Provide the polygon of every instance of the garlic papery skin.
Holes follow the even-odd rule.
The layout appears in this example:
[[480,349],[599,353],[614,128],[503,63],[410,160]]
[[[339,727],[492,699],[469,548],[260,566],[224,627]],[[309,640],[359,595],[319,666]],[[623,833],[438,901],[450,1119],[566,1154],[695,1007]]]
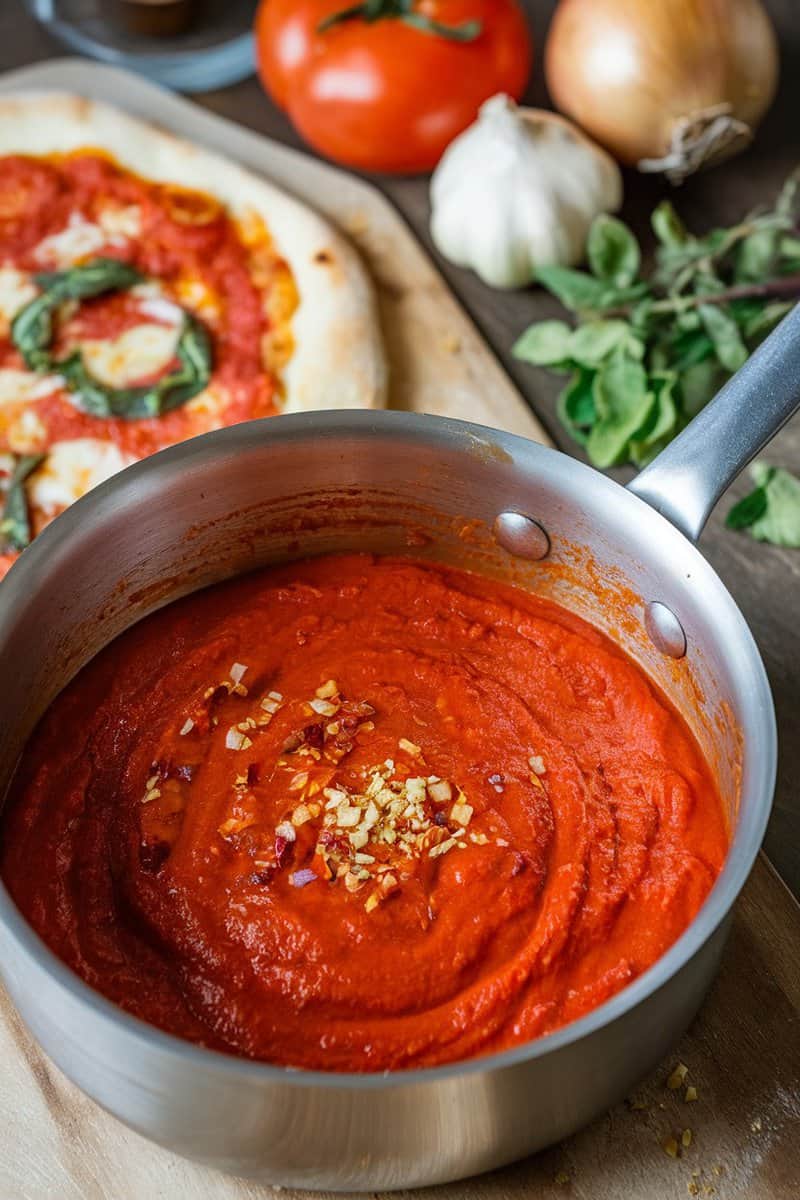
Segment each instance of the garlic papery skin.
[[583,259],[589,228],[596,215],[618,210],[622,199],[622,175],[612,159],[566,119],[548,111],[518,108],[510,97],[500,94],[483,103],[477,121],[450,144],[431,180],[431,235],[438,250],[455,265],[472,268],[484,282],[496,288],[517,288],[533,282],[537,268],[547,265],[572,265]]

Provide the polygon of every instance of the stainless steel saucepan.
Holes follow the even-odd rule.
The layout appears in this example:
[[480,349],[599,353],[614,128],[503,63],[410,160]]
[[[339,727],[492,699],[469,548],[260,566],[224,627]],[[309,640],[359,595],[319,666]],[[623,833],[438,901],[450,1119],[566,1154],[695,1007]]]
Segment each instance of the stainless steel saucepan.
[[327,412],[248,423],[185,442],[126,470],[70,508],[27,550],[0,589],[0,796],[37,718],[76,671],[130,624],[182,594],[261,565],[329,551],[367,550],[436,558],[512,580],[561,602],[606,629],[644,666],[685,715],[718,775],[734,836],[725,868],[692,926],[649,971],[590,1014],[544,1038],[495,1056],[438,1068],[375,1076],[300,1072],[246,1061],[191,1045],[136,1020],[90,989],[43,945],[0,886],[0,972],[25,1022],[55,1063],[88,1094],[132,1127],[174,1151],[244,1176],[295,1187],[376,1190],[439,1183],[495,1167],[568,1135],[622,1097],[672,1046],[700,1004],[720,958],[731,911],[761,843],[773,797],[776,757],[774,712],[764,668],[745,621],[724,586],[693,544],[722,490],[789,417],[800,402],[800,309],[795,309],[719,395],[627,490],[575,460],[517,437],[457,422],[400,413]]

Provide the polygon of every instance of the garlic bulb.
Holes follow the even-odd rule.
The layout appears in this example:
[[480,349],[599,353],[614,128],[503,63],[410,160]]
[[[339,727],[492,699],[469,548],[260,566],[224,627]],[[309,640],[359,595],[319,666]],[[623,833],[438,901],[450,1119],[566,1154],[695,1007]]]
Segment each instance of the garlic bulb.
[[573,265],[583,257],[589,226],[598,214],[617,210],[622,200],[621,174],[612,159],[564,118],[546,111],[518,108],[508,96],[496,95],[482,105],[477,121],[451,143],[433,176],[431,187],[433,241],[442,254],[457,265],[473,268],[486,283],[499,288],[513,288],[531,283],[540,265]]

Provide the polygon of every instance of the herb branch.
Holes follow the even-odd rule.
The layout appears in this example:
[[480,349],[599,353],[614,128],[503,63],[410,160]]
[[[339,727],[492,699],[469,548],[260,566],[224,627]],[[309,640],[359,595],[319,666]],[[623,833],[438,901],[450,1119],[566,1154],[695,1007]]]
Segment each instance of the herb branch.
[[688,231],[670,202],[660,204],[650,218],[658,246],[651,269],[642,271],[640,246],[632,232],[618,219],[602,215],[592,224],[587,245],[588,271],[553,266],[540,268],[537,279],[575,315],[574,326],[558,320],[539,322],[524,332],[513,347],[516,357],[570,377],[558,398],[558,417],[596,466],[604,468],[630,461],[642,467],[662,449],[713,396],[800,297],[800,167],[787,180],[772,208],[756,211],[737,224],[698,237]]

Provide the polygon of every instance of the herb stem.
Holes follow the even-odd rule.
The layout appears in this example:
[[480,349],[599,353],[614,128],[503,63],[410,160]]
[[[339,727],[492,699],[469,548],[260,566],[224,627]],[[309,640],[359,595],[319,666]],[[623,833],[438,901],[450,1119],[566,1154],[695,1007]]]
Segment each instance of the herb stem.
[[[676,313],[706,305],[719,305],[743,299],[788,299],[800,297],[800,271],[763,282],[757,282],[732,286],[719,291],[697,295],[664,298],[653,302],[651,310],[654,313]],[[632,304],[624,304],[603,310],[603,317],[629,317],[636,306]]]

